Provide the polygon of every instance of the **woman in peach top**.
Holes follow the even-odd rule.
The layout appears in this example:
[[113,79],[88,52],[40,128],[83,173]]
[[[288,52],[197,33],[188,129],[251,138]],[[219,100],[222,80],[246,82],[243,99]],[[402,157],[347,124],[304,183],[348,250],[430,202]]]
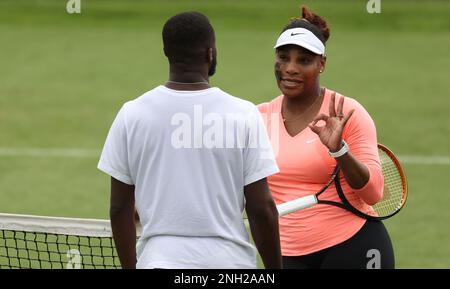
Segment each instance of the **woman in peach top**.
[[[357,101],[320,86],[320,74],[324,71],[326,62],[325,51],[325,43],[329,36],[329,27],[324,19],[310,12],[307,7],[302,7],[302,18],[292,19],[278,38],[276,46],[275,74],[278,86],[283,94],[269,102],[259,105],[277,160],[281,172],[267,178],[275,201],[279,204],[317,192],[329,179],[337,163],[341,169],[340,180],[347,198],[357,198],[369,205],[375,204],[382,198],[383,178],[377,148],[376,128],[369,114]],[[382,222],[366,220],[338,207],[326,205],[317,205],[310,208],[287,215],[280,218],[280,234],[284,268],[394,268],[394,254],[389,236]],[[322,195],[322,199],[340,201],[335,188],[332,184]],[[338,157],[332,157],[329,152],[343,153]]]

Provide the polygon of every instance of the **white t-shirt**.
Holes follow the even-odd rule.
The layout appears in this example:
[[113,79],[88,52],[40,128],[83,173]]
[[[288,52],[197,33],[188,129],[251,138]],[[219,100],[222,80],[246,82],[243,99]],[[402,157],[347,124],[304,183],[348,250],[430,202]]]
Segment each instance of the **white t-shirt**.
[[250,242],[242,217],[244,206],[244,186],[278,172],[269,139],[260,114],[256,106],[249,102],[232,96],[217,88],[194,91],[179,91],[160,86],[125,104],[118,113],[108,134],[99,163],[98,168],[121,182],[135,186],[135,200],[142,227],[142,233],[137,246],[138,268],[256,268],[256,250]]

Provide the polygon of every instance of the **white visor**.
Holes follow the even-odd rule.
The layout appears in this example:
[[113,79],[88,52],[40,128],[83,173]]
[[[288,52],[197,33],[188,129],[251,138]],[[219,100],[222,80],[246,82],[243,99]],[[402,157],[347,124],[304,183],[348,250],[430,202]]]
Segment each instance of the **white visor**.
[[283,32],[279,37],[274,48],[278,48],[278,47],[290,44],[297,45],[302,47],[316,54],[325,55],[325,47],[321,40],[315,36],[312,32],[304,28],[292,28],[294,29],[289,29]]

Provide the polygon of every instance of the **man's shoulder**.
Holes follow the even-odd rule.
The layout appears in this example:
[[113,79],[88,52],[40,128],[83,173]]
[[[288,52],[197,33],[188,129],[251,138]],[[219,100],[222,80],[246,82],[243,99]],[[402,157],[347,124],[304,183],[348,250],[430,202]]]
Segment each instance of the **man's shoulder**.
[[163,95],[163,91],[161,88],[161,86],[157,86],[152,89],[145,92],[138,96],[132,100],[129,101],[129,103],[139,103],[137,102],[147,99],[145,98],[149,98]]
[[234,106],[236,110],[243,112],[252,112],[256,109],[256,105],[250,101],[240,97],[236,96],[233,95],[222,90],[218,88],[217,90],[217,94],[221,96],[222,100],[231,106]]
[[125,102],[122,107],[122,110],[129,112],[131,110],[133,110],[140,107],[142,103],[141,102],[145,101],[145,100],[156,96],[161,94],[161,93],[158,86],[154,88],[145,92],[138,96]]

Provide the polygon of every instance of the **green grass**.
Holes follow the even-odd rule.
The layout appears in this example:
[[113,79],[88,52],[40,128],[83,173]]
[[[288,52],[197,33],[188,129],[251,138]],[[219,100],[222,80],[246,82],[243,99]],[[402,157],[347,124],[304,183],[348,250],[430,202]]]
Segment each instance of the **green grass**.
[[[81,0],[82,15],[70,15],[65,12],[65,0],[5,0],[0,3],[0,148],[78,148],[100,151],[112,120],[123,102],[134,98],[166,80],[168,71],[161,44],[161,27],[168,17],[183,10],[198,10],[207,14],[216,29],[218,53],[218,72],[212,79],[213,84],[235,95],[258,103],[272,99],[279,94],[273,75],[273,44],[283,25],[298,12],[299,1],[243,0],[157,1]],[[302,1],[330,21],[332,32],[327,47],[328,62],[321,84],[361,101],[377,123],[379,140],[401,155],[450,155],[450,122],[448,115],[450,100],[447,96],[450,61],[450,3],[446,1],[382,1],[382,13],[377,15],[365,13],[366,0],[342,1]],[[0,156],[0,212],[76,217],[107,218],[109,182],[107,176],[96,170],[97,158],[30,157]],[[450,194],[444,181],[450,172],[450,165],[406,165],[410,188],[409,200],[404,212],[386,222],[394,243],[398,268],[423,268],[450,267],[450,232],[447,228],[450,214],[446,208]]]

